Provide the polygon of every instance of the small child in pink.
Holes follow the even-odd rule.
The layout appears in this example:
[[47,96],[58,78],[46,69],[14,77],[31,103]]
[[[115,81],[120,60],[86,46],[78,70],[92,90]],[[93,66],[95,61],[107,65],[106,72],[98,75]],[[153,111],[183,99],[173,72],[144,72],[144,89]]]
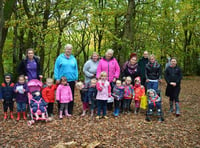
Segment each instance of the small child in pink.
[[97,117],[95,118],[100,119],[101,111],[103,111],[103,118],[107,119],[108,117],[106,116],[107,104],[108,97],[111,97],[111,88],[110,84],[107,79],[107,73],[103,71],[104,72],[101,72],[99,79],[96,85],[97,90],[97,94],[96,98],[97,102],[97,110],[98,108]]
[[60,105],[59,118],[62,119],[63,117],[62,112],[63,114],[63,110],[65,107],[65,115],[69,117],[72,115],[68,113],[68,103],[72,101],[73,100],[72,93],[71,89],[68,83],[67,84],[67,80],[66,77],[61,77],[60,84],[57,89],[56,94],[56,100],[59,101]]

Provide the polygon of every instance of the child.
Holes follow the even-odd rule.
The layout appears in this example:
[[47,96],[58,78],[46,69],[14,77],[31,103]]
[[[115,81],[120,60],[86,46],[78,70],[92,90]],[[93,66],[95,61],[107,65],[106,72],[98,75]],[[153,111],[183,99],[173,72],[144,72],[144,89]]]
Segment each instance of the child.
[[86,110],[87,110],[89,106],[88,93],[88,89],[82,82],[78,82],[76,85],[76,86],[80,91],[82,104],[83,106],[83,114],[82,112],[81,116],[85,116],[86,114]]
[[134,95],[134,89],[131,83],[132,81],[131,77],[129,76],[125,78],[124,92],[123,105],[123,112],[125,112],[129,113],[130,109],[131,101],[133,99]]
[[39,119],[38,110],[40,110],[42,114],[42,119],[45,119],[45,113],[47,104],[43,99],[41,95],[40,91],[36,91],[32,92],[32,95],[33,97],[30,102],[30,105],[34,114],[36,118],[37,121]]
[[117,117],[119,115],[121,103],[122,100],[124,95],[124,87],[122,86],[122,82],[119,80],[117,80],[116,83],[115,87],[114,85],[112,96],[114,97],[114,107],[115,107],[113,115]]
[[69,117],[72,115],[68,113],[68,107],[69,101],[70,103],[73,99],[72,96],[72,92],[70,87],[68,83],[67,82],[67,81],[66,77],[62,76],[64,77],[61,77],[60,84],[57,89],[56,94],[56,100],[58,100],[60,104],[59,118],[62,119],[63,117],[63,110],[65,107],[65,115]]
[[20,75],[18,78],[18,83],[15,84],[14,91],[16,95],[17,109],[17,121],[21,120],[20,119],[20,115],[21,111],[23,114],[23,118],[24,120],[28,119],[26,117],[26,104],[28,100],[27,94],[28,92],[28,88],[26,82],[25,84],[25,79],[24,75]]
[[134,81],[135,81],[134,90],[135,94],[134,98],[135,102],[135,109],[134,113],[137,114],[138,114],[140,107],[141,97],[145,95],[145,90],[144,86],[141,85],[141,81],[140,77],[136,77]]
[[96,98],[97,92],[96,85],[97,81],[94,77],[92,80],[91,78],[90,84],[88,90],[88,95],[89,103],[91,112],[91,116],[92,118],[94,114],[94,110],[96,107]]
[[47,104],[48,102],[48,106],[47,109],[48,115],[52,117],[53,115],[53,110],[55,99],[55,90],[57,89],[57,85],[53,85],[53,79],[51,78],[47,78],[46,81],[47,88],[46,86],[42,91],[42,96],[44,99]]
[[159,117],[158,121],[163,122],[161,121],[165,121],[164,120],[162,116],[161,103],[161,99],[157,94],[155,90],[151,89],[147,90],[148,103],[148,107],[146,119],[148,121],[152,120],[150,119],[150,115],[153,115],[153,109],[155,109],[156,107],[157,113],[157,114]]
[[100,76],[98,81],[96,85],[97,89],[97,97],[96,95],[97,102],[97,106],[98,110],[97,117],[95,118],[100,119],[101,111],[103,111],[103,118],[107,119],[108,117],[106,116],[107,104],[108,97],[111,97],[111,87],[108,81],[107,80],[107,73],[103,71],[103,72],[100,73]]
[[11,119],[15,118],[13,116],[13,109],[14,101],[13,103],[14,99],[14,93],[13,89],[14,87],[14,83],[12,83],[11,75],[10,74],[6,74],[4,78],[4,83],[1,84],[0,95],[1,93],[0,100],[1,98],[3,102],[4,114],[4,120],[8,119],[7,118],[7,111],[9,107],[10,113],[10,117]]

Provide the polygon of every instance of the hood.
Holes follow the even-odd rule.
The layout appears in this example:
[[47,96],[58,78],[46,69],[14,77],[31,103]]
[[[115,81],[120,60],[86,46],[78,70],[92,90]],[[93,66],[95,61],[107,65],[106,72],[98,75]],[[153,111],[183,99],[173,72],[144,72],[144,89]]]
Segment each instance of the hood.
[[7,72],[4,76],[4,83],[6,83],[5,78],[5,77],[9,76],[11,78],[10,85],[12,82],[12,75],[8,73]]
[[149,97],[149,92],[152,91],[153,91],[154,95],[153,97],[156,97],[157,95],[156,91],[153,89],[149,89],[148,88],[147,93]]

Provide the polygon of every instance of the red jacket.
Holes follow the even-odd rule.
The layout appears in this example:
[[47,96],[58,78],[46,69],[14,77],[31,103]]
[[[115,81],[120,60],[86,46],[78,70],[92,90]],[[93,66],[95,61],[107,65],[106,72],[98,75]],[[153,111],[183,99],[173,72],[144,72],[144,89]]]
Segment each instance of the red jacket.
[[45,102],[50,103],[54,103],[55,101],[55,90],[57,89],[57,85],[51,85],[53,86],[49,87],[48,86],[43,89],[42,92],[42,97],[44,98]]

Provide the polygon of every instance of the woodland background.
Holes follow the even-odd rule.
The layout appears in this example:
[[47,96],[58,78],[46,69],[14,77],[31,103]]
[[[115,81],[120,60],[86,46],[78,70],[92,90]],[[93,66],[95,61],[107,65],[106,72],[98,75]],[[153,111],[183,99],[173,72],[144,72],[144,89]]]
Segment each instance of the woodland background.
[[102,57],[108,48],[112,48],[115,52],[115,56],[121,64],[127,60],[131,52],[137,52],[138,56],[141,57],[144,49],[156,55],[157,59],[163,66],[166,62],[166,58],[174,56],[178,58],[179,65],[183,70],[184,75],[195,75],[200,74],[200,10],[200,0],[84,0],[1,0],[0,3],[0,68],[0,80],[2,80],[3,73],[12,72],[15,78],[17,66],[23,57],[27,48],[34,48],[36,51],[36,55],[40,56],[41,64],[44,77],[52,77],[54,64],[56,58],[60,53],[64,51],[64,44],[71,43],[74,47],[73,53],[76,57],[79,65],[79,72],[81,76],[83,64],[87,61],[93,51],[97,51]]

